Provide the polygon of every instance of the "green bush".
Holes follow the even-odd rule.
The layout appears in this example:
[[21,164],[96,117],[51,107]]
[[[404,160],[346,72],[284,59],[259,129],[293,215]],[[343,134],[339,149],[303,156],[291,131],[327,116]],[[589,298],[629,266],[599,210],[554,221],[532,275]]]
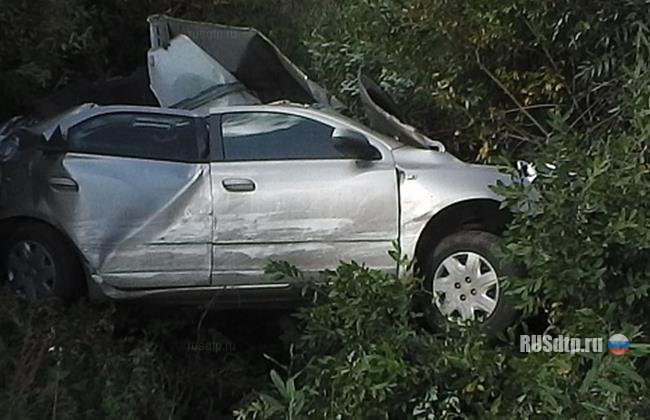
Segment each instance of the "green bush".
[[164,391],[164,373],[159,368],[161,362],[152,343],[145,340],[139,343],[126,341],[113,342],[114,325],[111,310],[94,310],[81,305],[66,311],[53,305],[48,305],[38,309],[33,309],[9,296],[3,294],[1,315],[2,331],[0,337],[3,347],[0,357],[0,404],[2,417],[7,419],[40,417],[50,413],[52,418],[66,418],[97,415],[109,418],[135,418],[147,415],[163,416],[172,411],[173,399],[166,398]]
[[[187,332],[196,329],[196,319],[146,322],[136,314],[127,315],[128,333],[118,331],[121,317],[112,309],[86,306],[30,308],[3,294],[0,298],[0,413],[5,418],[100,416],[112,418],[208,416],[226,411],[249,390],[259,391],[236,412],[240,418],[472,418],[643,417],[648,411],[650,368],[643,343],[649,337],[650,246],[649,207],[650,68],[646,25],[650,18],[646,0],[553,1],[341,0],[302,3],[254,0],[239,2],[147,2],[75,0],[67,3],[6,1],[0,12],[0,59],[1,119],[25,110],[33,99],[80,78],[98,79],[126,73],[144,62],[147,40],[146,15],[160,11],[182,17],[258,27],[316,80],[350,103],[352,112],[360,116],[355,87],[357,71],[364,67],[398,98],[408,121],[468,159],[485,160],[529,156],[540,172],[532,187],[517,184],[497,187],[514,217],[504,236],[504,256],[525,265],[525,276],[507,279],[506,291],[524,314],[547,313],[550,333],[586,337],[625,333],[635,346],[627,356],[616,358],[606,354],[520,353],[515,333],[496,346],[486,344],[473,327],[451,326],[432,335],[422,329],[409,304],[419,282],[411,277],[398,278],[351,262],[325,274],[331,285],[316,289],[324,302],[299,311],[300,331],[289,351],[289,362],[277,362],[265,384],[267,365],[259,360],[257,336],[251,352],[208,357],[186,351]],[[276,264],[275,270],[295,278],[302,275],[286,264]]]
[[[129,306],[121,307],[92,306],[82,302],[66,308],[53,303],[39,307],[17,300],[3,287],[0,291],[0,419],[57,418],[65,419],[90,417],[116,419],[161,418],[177,419],[227,415],[243,396],[255,389],[267,374],[268,364],[260,352],[278,353],[275,347],[283,348],[259,330],[269,329],[269,323],[226,314],[210,314],[194,309]],[[225,335],[223,325],[235,323],[237,328]],[[254,346],[244,344],[262,340]]]
[[[352,263],[326,274],[329,285],[320,292],[326,297],[324,304],[303,309],[298,317],[305,325],[284,376],[273,373],[270,388],[253,403],[238,412],[239,418],[480,418],[639,417],[649,410],[650,365],[647,361],[650,311],[647,302],[650,289],[650,170],[648,140],[650,132],[650,47],[647,28],[639,23],[633,39],[633,60],[613,72],[605,83],[613,87],[601,104],[608,105],[607,117],[600,117],[590,126],[582,126],[571,104],[555,109],[541,125],[550,131],[535,149],[535,161],[539,174],[533,185],[519,182],[495,187],[514,216],[504,235],[503,256],[524,266],[526,275],[506,280],[505,290],[524,316],[546,312],[550,326],[544,333],[576,337],[607,337],[623,332],[632,342],[632,351],[625,357],[614,357],[605,353],[542,353],[520,354],[516,333],[497,346],[486,345],[474,329],[452,326],[433,337],[419,328],[408,306],[417,288],[417,280],[386,275]],[[295,278],[301,274],[277,263],[273,268]],[[517,179],[517,170],[505,168]],[[524,322],[517,331],[527,331]]]
[[[360,115],[356,100],[356,77],[359,69],[363,68],[379,79],[384,87],[395,95],[409,122],[433,137],[444,141],[450,149],[470,159],[487,160],[495,158],[503,151],[522,153],[521,146],[536,144],[552,130],[544,121],[543,115],[549,109],[567,109],[585,128],[607,114],[607,99],[617,90],[606,82],[623,66],[633,60],[635,35],[639,24],[650,20],[650,10],[644,0],[532,1],[528,0],[492,1],[418,0],[406,2],[387,0],[342,1],[341,7],[324,16],[305,43],[310,55],[310,71],[313,76],[353,105],[353,109]],[[532,121],[531,116],[541,120],[542,125]]]
[[[637,417],[650,408],[643,396],[648,393],[650,366],[642,366],[643,357],[650,353],[648,346],[635,346],[628,356],[619,358],[603,353],[542,353],[520,354],[516,336],[510,336],[497,346],[487,343],[475,328],[452,325],[434,335],[422,329],[412,308],[412,299],[419,290],[419,280],[409,277],[399,277],[370,269],[354,263],[342,263],[336,271],[328,272],[313,285],[309,279],[307,290],[323,299],[322,303],[302,309],[297,316],[302,326],[301,333],[291,350],[291,363],[271,371],[269,387],[255,400],[235,413],[239,419],[272,418],[305,419],[353,418],[364,419],[393,418],[554,418],[560,416],[595,418],[606,416]],[[600,314],[597,306],[587,308],[567,303],[561,311],[571,325],[554,324],[555,333],[584,337],[607,337],[614,332],[624,332],[634,341],[647,336],[630,323],[648,314],[634,314],[611,320]],[[276,272],[305,281],[301,273],[285,264],[272,267]],[[542,294],[556,291],[557,283],[550,282],[539,287]],[[599,297],[604,300],[608,293],[601,290]],[[525,302],[538,300],[532,296]],[[609,300],[611,307],[618,302]]]
[[[539,125],[549,131],[534,150],[538,177],[532,185],[517,182],[496,187],[514,218],[504,234],[504,256],[525,266],[525,276],[507,279],[506,292],[524,315],[548,313],[548,334],[578,337],[608,337],[615,333],[625,333],[634,345],[627,357],[614,357],[604,353],[543,353],[520,354],[516,335],[509,336],[497,347],[485,344],[473,329],[453,326],[434,337],[419,329],[409,305],[418,281],[378,273],[354,264],[343,264],[336,272],[328,273],[324,304],[303,309],[298,316],[305,326],[294,350],[294,359],[284,376],[273,373],[272,384],[258,400],[238,412],[239,418],[382,418],[489,417],[542,418],[619,416],[625,418],[640,416],[650,408],[648,400],[650,369],[647,360],[650,312],[647,303],[650,286],[650,238],[649,213],[650,172],[648,135],[650,131],[650,47],[647,28],[639,24],[633,37],[632,60],[611,73],[607,82],[609,95],[597,103],[608,111],[587,127],[575,114],[572,104],[557,108]],[[294,277],[300,274],[281,265],[274,267]],[[516,179],[517,171],[508,169]]]

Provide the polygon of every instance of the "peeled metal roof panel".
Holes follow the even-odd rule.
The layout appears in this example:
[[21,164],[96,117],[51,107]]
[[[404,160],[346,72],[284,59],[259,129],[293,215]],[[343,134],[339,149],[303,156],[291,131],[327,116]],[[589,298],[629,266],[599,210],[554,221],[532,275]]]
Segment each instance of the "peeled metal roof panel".
[[[246,88],[250,94],[256,97],[264,104],[282,100],[305,104],[316,104],[341,108],[342,104],[321,87],[312,81],[297,67],[267,38],[255,29],[176,19],[163,15],[154,15],[149,17],[151,44],[152,50],[168,48],[173,45],[175,37],[185,36],[216,62]],[[219,85],[223,83],[218,76],[213,78],[214,85]],[[192,92],[188,92],[186,100],[190,98]],[[201,61],[200,54],[194,55]]]
[[[148,51],[148,61],[151,89],[162,107],[176,107],[194,109],[204,106],[215,106],[215,101],[222,105],[242,105],[259,103],[258,99],[248,92],[242,84],[226,69],[185,35],[179,35],[170,40],[166,47],[159,46]],[[199,101],[187,101],[195,97]]]

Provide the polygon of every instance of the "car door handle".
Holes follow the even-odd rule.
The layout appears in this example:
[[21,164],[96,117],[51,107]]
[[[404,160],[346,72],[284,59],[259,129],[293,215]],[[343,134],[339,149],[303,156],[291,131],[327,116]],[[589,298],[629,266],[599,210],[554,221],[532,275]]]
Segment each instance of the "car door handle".
[[49,177],[49,184],[52,189],[60,191],[77,192],[79,189],[77,182],[70,178],[66,177]]
[[253,181],[249,179],[237,178],[231,178],[222,180],[222,184],[226,190],[233,192],[247,192],[254,191],[256,187]]

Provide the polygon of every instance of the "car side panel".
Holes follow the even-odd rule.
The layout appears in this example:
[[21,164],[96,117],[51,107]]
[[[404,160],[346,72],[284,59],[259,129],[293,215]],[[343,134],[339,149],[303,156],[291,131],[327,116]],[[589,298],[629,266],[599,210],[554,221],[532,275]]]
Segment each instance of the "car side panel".
[[[374,268],[394,270],[396,265],[388,254],[392,241],[398,238],[398,216],[396,176],[392,163],[383,161],[358,163],[352,160],[315,160],[311,161],[221,162],[212,164],[215,221],[213,284],[243,284],[269,281],[262,276],[265,265],[271,260],[287,261],[306,271],[316,271],[336,267],[341,260],[363,262]],[[251,179],[255,184],[255,190],[250,192],[232,192],[225,189],[222,182],[229,179]]]
[[211,226],[211,196],[208,165],[125,158],[70,154],[63,160],[63,167],[79,185],[79,196],[52,201],[62,206],[58,211],[67,215],[63,226],[76,237],[81,250],[88,257],[90,262],[108,283],[118,287],[133,288],[208,284],[209,279]]
[[405,148],[394,151],[398,167],[401,173],[400,188],[401,221],[400,226],[401,236],[400,240],[401,248],[407,255],[414,256],[418,240],[429,220],[442,210],[456,203],[472,200],[485,199],[501,201],[501,197],[489,188],[500,180],[505,183],[511,182],[506,175],[499,173],[498,168],[493,166],[475,165],[463,163],[447,153],[440,153],[433,151],[424,151],[412,148]]
[[4,184],[2,202],[11,202],[12,215],[44,214],[69,236],[83,255],[91,272],[100,276],[105,283],[121,288],[177,287],[208,284],[211,265],[211,190],[208,164],[172,162],[74,153],[38,156],[41,152],[33,152],[35,156],[12,165],[11,170],[12,182]]

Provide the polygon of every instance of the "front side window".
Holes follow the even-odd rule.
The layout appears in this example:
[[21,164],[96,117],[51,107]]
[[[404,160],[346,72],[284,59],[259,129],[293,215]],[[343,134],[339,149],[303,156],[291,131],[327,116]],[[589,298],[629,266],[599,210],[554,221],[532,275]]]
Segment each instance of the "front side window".
[[311,119],[299,116],[272,112],[242,112],[222,115],[222,136],[225,159],[233,161],[242,160],[278,160],[301,159],[340,159],[353,158],[335,149],[331,138],[333,127]]
[[130,157],[177,161],[195,161],[205,156],[205,145],[206,141],[205,126],[200,123],[201,120],[188,117],[140,113],[117,113],[101,115],[91,118],[72,127],[68,132],[68,140],[71,151],[86,153]]

